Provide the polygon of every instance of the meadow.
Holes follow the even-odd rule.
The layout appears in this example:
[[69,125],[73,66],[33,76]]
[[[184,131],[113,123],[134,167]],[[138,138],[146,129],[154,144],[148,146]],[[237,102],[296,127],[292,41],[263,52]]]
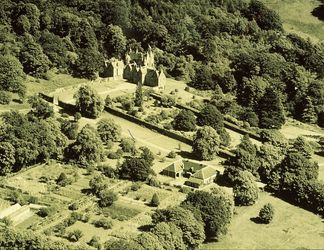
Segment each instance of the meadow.
[[314,0],[262,0],[268,7],[276,11],[282,19],[284,28],[288,32],[297,34],[302,37],[306,38],[310,38],[313,42],[319,42],[324,40],[324,27],[323,22],[317,17],[312,14],[315,9],[321,5],[320,1]]

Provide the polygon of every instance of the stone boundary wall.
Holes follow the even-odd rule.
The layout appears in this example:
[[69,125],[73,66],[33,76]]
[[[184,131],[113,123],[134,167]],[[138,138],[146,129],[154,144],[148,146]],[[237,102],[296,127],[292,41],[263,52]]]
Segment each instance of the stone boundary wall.
[[[186,144],[191,145],[194,141],[184,136],[177,134],[173,132],[157,126],[153,124],[147,122],[131,115],[125,113],[117,109],[110,107],[105,107],[105,111],[119,117],[135,123],[139,125],[147,128],[154,131],[171,138],[179,141]],[[219,156],[225,159],[226,159],[235,155],[229,151],[224,149],[220,149],[219,154]],[[70,111],[74,109],[75,111],[75,107],[73,104],[65,103],[61,101],[58,102],[59,106],[63,108],[67,108],[69,112]],[[44,93],[40,93],[40,97],[50,102],[53,101],[53,97],[48,96]]]
[[[256,133],[249,131],[238,126],[231,121],[225,117],[224,118],[224,127],[238,133],[243,135],[248,134],[250,137],[251,138],[256,140],[262,142],[261,137]],[[199,110],[193,108],[182,104],[177,103],[175,106],[176,107],[180,109],[190,110],[191,111],[196,115],[200,114]],[[157,100],[161,100],[162,96],[158,94],[154,93],[151,93],[150,96]]]

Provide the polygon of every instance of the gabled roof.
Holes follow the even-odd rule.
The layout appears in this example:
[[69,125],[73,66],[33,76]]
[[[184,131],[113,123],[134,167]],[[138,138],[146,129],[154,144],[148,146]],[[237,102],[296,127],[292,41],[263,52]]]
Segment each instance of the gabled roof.
[[195,172],[200,170],[205,167],[207,166],[205,165],[200,163],[187,160],[185,160],[183,161],[184,165],[184,169],[188,171],[192,171]]
[[202,180],[207,179],[215,175],[216,175],[217,171],[212,168],[208,166],[205,167],[199,170],[194,174],[193,173],[192,178],[200,179]]
[[171,172],[177,173],[178,172],[183,171],[183,166],[182,161],[178,161],[174,162],[166,168],[164,170]]

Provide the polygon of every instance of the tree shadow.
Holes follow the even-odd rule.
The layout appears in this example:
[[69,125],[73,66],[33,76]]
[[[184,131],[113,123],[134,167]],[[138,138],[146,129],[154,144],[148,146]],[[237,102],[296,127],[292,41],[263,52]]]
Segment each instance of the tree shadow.
[[321,4],[321,5],[317,7],[311,12],[313,16],[317,17],[319,20],[324,21],[324,4]]
[[139,231],[144,232],[150,232],[153,227],[154,226],[149,224],[147,225],[143,225],[137,228]]
[[82,190],[81,188],[81,193],[84,194],[88,195],[92,194],[92,189],[90,188],[83,188]]
[[197,160],[194,155],[190,152],[186,151],[182,151],[182,150],[178,152],[178,156],[179,155],[183,158],[189,158],[187,159]]
[[264,224],[260,218],[258,217],[253,217],[251,218],[250,219],[250,220],[257,224]]
[[17,104],[22,104],[23,102],[23,101],[15,98],[11,100],[13,101],[11,102],[19,103]]
[[75,112],[76,111],[65,109],[60,109],[59,112],[60,115],[66,114],[70,116],[74,116]]

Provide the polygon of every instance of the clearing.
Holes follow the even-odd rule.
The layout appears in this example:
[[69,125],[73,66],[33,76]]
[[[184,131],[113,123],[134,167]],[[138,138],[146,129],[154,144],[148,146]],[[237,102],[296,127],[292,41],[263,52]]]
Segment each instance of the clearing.
[[294,33],[304,38],[309,38],[315,42],[319,42],[324,40],[324,26],[322,21],[312,14],[313,10],[321,5],[320,1],[316,0],[262,0],[268,7],[274,10],[278,13],[282,20],[284,29],[290,33]]
[[[323,221],[317,216],[312,213],[285,202],[264,192],[261,193],[257,204],[247,207],[235,207],[236,212],[228,233],[220,242],[203,245],[202,249],[206,250],[227,249],[298,249],[322,249],[324,244],[324,228]],[[250,219],[257,217],[260,209],[265,203],[271,203],[275,209],[275,216],[272,222],[268,225],[255,223]]]

